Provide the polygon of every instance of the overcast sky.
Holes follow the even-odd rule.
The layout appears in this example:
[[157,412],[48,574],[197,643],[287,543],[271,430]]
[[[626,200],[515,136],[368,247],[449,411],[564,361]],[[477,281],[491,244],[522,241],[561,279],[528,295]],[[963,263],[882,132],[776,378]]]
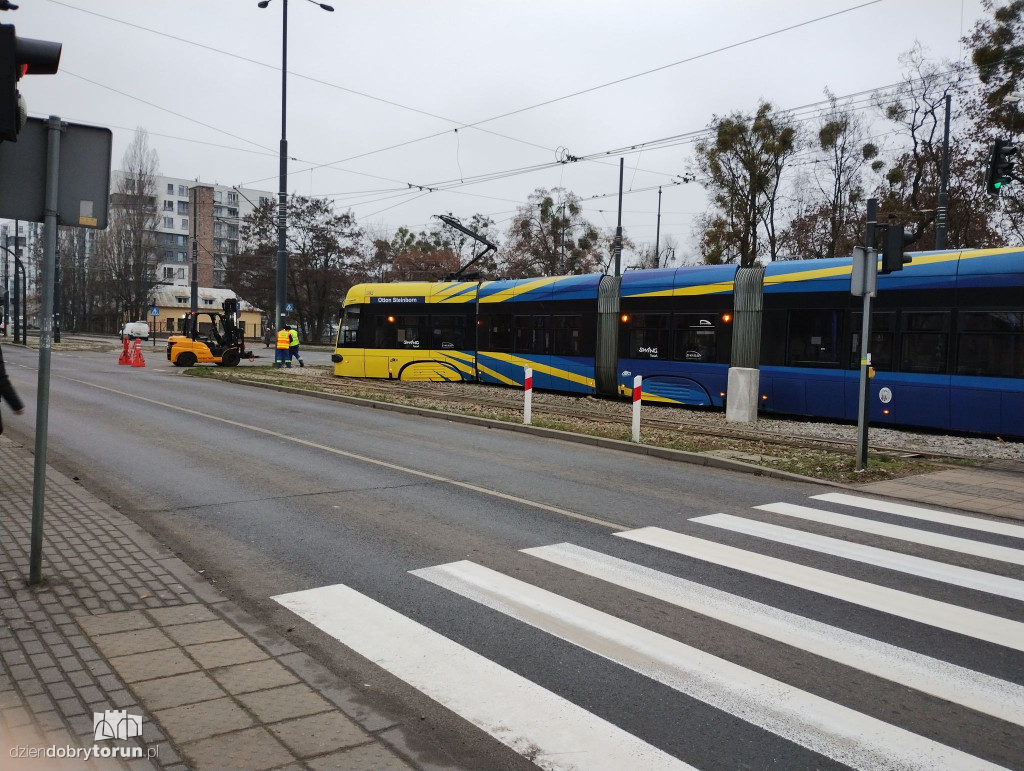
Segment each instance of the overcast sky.
[[[609,195],[585,202],[587,218],[601,228],[615,227],[618,154],[424,195],[406,189],[554,162],[558,147],[580,157],[701,129],[717,114],[752,109],[762,97],[783,109],[820,101],[826,86],[839,96],[891,84],[901,79],[899,55],[919,40],[934,57],[962,60],[960,39],[983,13],[977,0],[884,0],[818,22],[554,103],[456,131],[457,127],[552,100],[862,4],[866,0],[695,0],[670,2],[585,0],[483,1],[336,0],[333,14],[305,0],[289,0],[288,84],[289,191],[335,197],[340,208],[351,208],[362,225],[429,227],[432,215],[450,211],[466,220],[474,213],[490,214],[503,230],[515,209],[535,188],[564,186],[581,197]],[[0,13],[0,22],[16,24],[18,35],[60,41],[64,45],[59,75],[24,78],[20,85],[31,114],[112,127],[116,168],[136,126],[147,128],[165,175],[276,191],[280,131],[282,0],[260,10],[254,0],[20,0],[20,11]],[[625,190],[623,222],[628,236],[640,243],[654,241],[658,184],[667,186],[686,170],[692,147],[682,145],[626,155]],[[707,207],[699,184],[666,187],[662,204],[662,239],[674,235],[682,252],[693,252],[692,219]],[[440,135],[381,152],[372,152],[435,134]]]

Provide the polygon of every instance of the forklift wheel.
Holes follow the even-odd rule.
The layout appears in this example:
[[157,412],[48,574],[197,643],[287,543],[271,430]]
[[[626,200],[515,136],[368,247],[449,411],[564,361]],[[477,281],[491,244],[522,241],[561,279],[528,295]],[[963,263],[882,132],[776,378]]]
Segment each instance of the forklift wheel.
[[190,367],[195,365],[197,361],[195,354],[188,352],[182,352],[177,358],[176,365],[183,367]]
[[222,366],[229,367],[237,366],[240,360],[240,355],[237,349],[228,349],[223,352],[221,362]]

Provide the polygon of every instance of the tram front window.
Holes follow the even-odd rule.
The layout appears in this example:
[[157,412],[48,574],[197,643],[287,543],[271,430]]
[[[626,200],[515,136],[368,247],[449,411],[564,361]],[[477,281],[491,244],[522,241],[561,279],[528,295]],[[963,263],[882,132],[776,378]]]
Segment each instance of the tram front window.
[[339,333],[337,347],[358,347],[358,333],[361,314],[359,305],[353,305],[345,308]]

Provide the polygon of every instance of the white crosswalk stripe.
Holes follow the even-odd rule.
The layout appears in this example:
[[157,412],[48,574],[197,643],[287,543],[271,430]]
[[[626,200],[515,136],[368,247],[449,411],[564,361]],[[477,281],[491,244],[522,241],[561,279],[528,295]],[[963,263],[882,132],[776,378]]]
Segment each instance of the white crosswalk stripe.
[[691,519],[693,522],[754,536],[811,550],[931,579],[1013,599],[1024,601],[1024,582],[1019,580],[910,555],[784,527],[756,520],[724,514],[715,514]]
[[1016,724],[1024,726],[1024,687],[767,605],[575,545],[563,544],[525,549],[525,553],[657,599],[685,608],[823,657]]
[[[999,767],[952,745],[989,748],[971,737],[919,729],[914,719],[889,721],[888,712],[861,706],[863,696],[848,701],[832,687],[821,696],[813,686],[787,684],[785,674],[762,674],[756,653],[738,663],[700,649],[701,642],[688,644],[540,586],[466,559],[409,572],[442,589],[605,659],[723,713],[827,758],[856,769],[983,769]],[[627,731],[550,690],[505,667],[443,635],[444,619],[436,631],[340,583],[274,597],[279,603],[545,769],[689,769],[684,744],[668,745],[681,759],[644,740],[648,735],[638,726]],[[1024,600],[1024,581],[950,563],[956,552],[1019,565],[1023,550],[787,503],[753,507],[787,519],[784,525],[720,513],[692,518],[712,534],[728,530],[841,558],[828,571],[664,528],[648,527],[614,533],[616,537],[660,552],[660,561],[695,560],[767,579],[766,592],[781,584],[887,614],[896,626],[908,620],[1001,646],[1008,657],[1024,650],[1024,623],[842,574],[847,559],[880,571],[896,571],[1015,600]],[[820,667],[841,665],[910,689],[892,713],[914,715],[913,698],[937,699],[1017,727],[1024,727],[1024,686],[982,672],[881,640],[773,606],[582,546],[561,543],[521,550],[524,555],[727,624],[769,640],[821,658]],[[1000,523],[955,514],[830,493],[815,500],[1005,536],[1020,537]],[[943,550],[934,560],[855,542],[857,531]],[[787,526],[797,519],[842,528],[848,535],[836,539]],[[648,607],[642,599],[629,613]]]
[[860,497],[842,493],[829,493],[811,496],[812,499],[860,508],[964,528],[978,531],[1024,539],[1024,526],[980,517],[955,514],[911,505]]
[[344,585],[334,585],[277,596],[273,599],[370,660],[394,674],[544,768],[559,769],[605,769],[612,771],[635,768],[687,771],[693,768],[545,689]]
[[908,619],[1018,650],[1024,652],[1024,623],[1019,622],[833,573],[656,527],[649,527],[614,534],[632,540],[679,554],[742,571]]
[[463,561],[412,572],[423,578],[607,658],[695,698],[835,760],[860,769],[976,769],[986,767],[979,759],[765,676],[587,606],[468,561]]
[[974,541],[969,539],[871,520],[788,503],[774,503],[753,507],[757,509],[782,514],[787,516],[905,541],[1024,566],[1024,550]]

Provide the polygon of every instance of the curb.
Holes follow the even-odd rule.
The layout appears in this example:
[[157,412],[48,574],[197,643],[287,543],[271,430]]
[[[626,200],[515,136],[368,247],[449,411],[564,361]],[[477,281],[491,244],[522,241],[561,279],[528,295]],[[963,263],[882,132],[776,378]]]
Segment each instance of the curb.
[[640,444],[560,430],[512,423],[492,419],[447,412],[419,407],[382,402],[344,395],[327,393],[286,386],[258,382],[240,378],[231,381],[247,386],[296,395],[301,395],[358,406],[472,425],[480,427],[528,434],[540,437],[652,457],[677,462],[795,482],[800,482],[849,490],[854,488],[846,484],[813,478],[790,472],[766,468],[745,462],[685,451]]

